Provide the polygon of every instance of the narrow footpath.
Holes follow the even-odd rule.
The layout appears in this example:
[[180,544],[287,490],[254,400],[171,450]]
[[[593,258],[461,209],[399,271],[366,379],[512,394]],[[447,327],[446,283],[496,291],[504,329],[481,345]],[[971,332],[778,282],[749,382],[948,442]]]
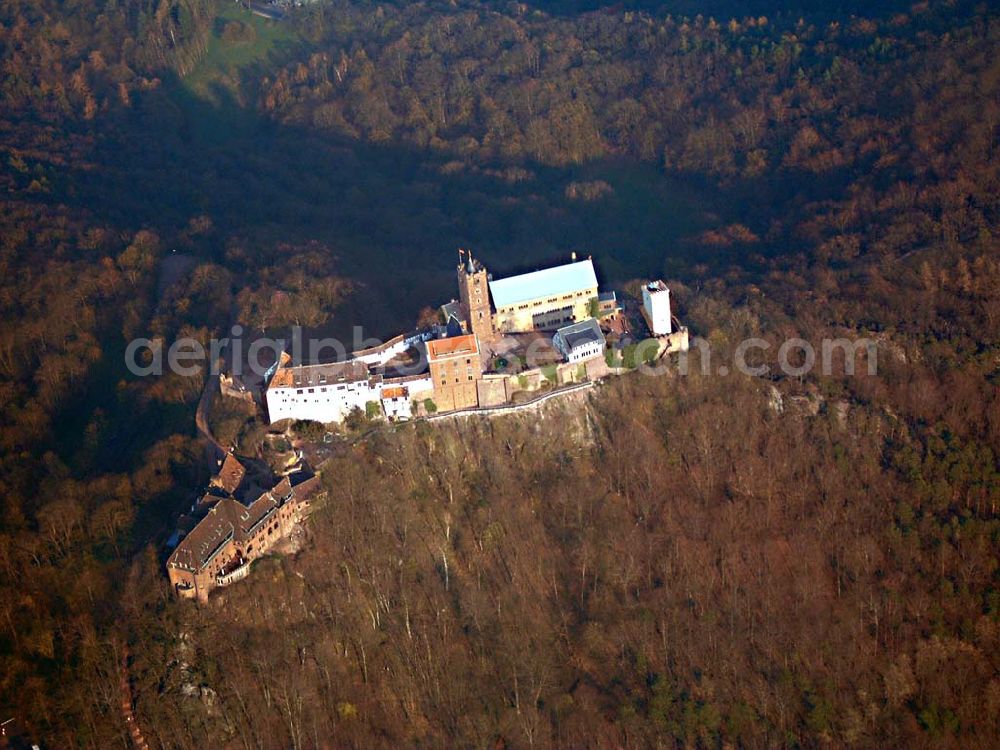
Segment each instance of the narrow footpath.
[[127,644],[121,643],[120,685],[122,714],[125,724],[128,729],[135,750],[149,750],[148,744],[145,740],[135,718],[133,710],[133,696],[128,671],[128,660],[129,654]]

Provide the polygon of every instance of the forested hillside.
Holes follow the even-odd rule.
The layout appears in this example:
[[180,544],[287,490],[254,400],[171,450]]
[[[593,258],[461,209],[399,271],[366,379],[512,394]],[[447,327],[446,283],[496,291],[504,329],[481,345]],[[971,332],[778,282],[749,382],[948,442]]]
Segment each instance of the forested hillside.
[[[121,702],[123,660],[140,728],[151,747],[701,747],[743,746],[988,747],[1000,742],[1000,570],[1000,396],[1000,179],[1000,24],[989,4],[731,3],[415,3],[321,2],[295,11],[279,26],[210,0],[11,0],[0,8],[0,709],[44,747],[130,748]],[[529,267],[578,250],[592,253],[609,287],[634,290],[634,279],[666,275],[682,317],[723,362],[742,338],[867,336],[879,341],[878,376],[628,378],[598,391],[584,413],[467,425],[409,426],[343,448],[323,473],[330,492],[298,556],[262,562],[251,578],[200,608],[171,599],[162,570],[165,540],[209,472],[193,423],[201,378],[130,376],[121,353],[134,336],[211,338],[235,322],[277,334],[293,323],[336,332],[358,323],[391,334],[452,294],[454,247],[471,247],[494,267]],[[261,444],[250,422],[233,429],[252,453]]]
[[[777,412],[754,382],[634,377],[607,387],[586,416],[564,407],[536,421],[512,419],[449,429],[416,429],[382,436],[336,458],[327,468],[328,504],[313,518],[311,546],[296,559],[263,563],[251,582],[220,595],[220,603],[141,631],[135,645],[141,716],[163,741],[188,748],[232,736],[236,746],[294,746],[630,747],[819,745],[832,741],[857,746],[986,746],[996,737],[998,625],[994,582],[996,462],[977,442],[947,432],[925,437],[901,424],[891,408]],[[204,689],[199,698],[184,699],[191,685]]]

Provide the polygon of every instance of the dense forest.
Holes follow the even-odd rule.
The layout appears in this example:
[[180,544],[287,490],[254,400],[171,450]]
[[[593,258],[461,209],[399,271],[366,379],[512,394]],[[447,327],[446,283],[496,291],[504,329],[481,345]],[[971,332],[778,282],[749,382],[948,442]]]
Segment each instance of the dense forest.
[[[1000,19],[990,4],[950,0],[879,4],[793,0],[637,2],[314,2],[273,23],[213,0],[6,0],[0,11],[0,711],[43,747],[132,748],[122,705],[124,678],[136,725],[153,748],[469,747],[989,747],[1000,741],[1000,336]],[[330,494],[309,522],[309,542],[296,556],[262,561],[250,579],[199,607],[172,599],[162,570],[166,537],[209,473],[193,424],[203,378],[130,376],[122,352],[133,337],[210,339],[235,323],[276,333],[293,324],[340,333],[357,322],[382,336],[414,322],[423,307],[451,297],[455,247],[472,247],[495,268],[531,267],[578,249],[593,253],[607,286],[633,292],[636,278],[667,277],[682,317],[722,361],[743,338],[865,336],[879,342],[878,375],[628,377],[600,389],[583,407],[528,419],[387,429],[340,448],[322,474]],[[261,430],[251,421],[234,427],[248,453],[260,449]]]

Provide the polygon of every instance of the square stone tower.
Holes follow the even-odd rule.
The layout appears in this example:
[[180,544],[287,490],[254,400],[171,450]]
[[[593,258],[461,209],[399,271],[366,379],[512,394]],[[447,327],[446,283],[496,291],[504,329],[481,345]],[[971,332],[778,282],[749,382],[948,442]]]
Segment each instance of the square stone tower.
[[467,323],[469,332],[474,334],[482,341],[488,343],[494,341],[496,336],[491,309],[488,284],[489,280],[488,272],[481,262],[474,260],[471,253],[460,250],[460,260],[457,270],[460,302],[462,314]]

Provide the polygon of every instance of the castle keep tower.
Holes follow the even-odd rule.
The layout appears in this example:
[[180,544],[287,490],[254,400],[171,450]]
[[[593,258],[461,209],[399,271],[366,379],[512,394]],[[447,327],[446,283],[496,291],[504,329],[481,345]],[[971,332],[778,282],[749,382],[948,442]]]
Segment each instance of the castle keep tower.
[[651,331],[655,336],[669,335],[672,331],[670,296],[669,289],[661,279],[645,284],[642,289],[644,310]]
[[473,259],[471,252],[465,258],[465,251],[460,250],[460,260],[457,271],[461,311],[464,318],[467,322],[469,332],[475,334],[482,342],[492,342],[495,338],[495,334],[488,287],[489,278],[486,270],[482,263]]

